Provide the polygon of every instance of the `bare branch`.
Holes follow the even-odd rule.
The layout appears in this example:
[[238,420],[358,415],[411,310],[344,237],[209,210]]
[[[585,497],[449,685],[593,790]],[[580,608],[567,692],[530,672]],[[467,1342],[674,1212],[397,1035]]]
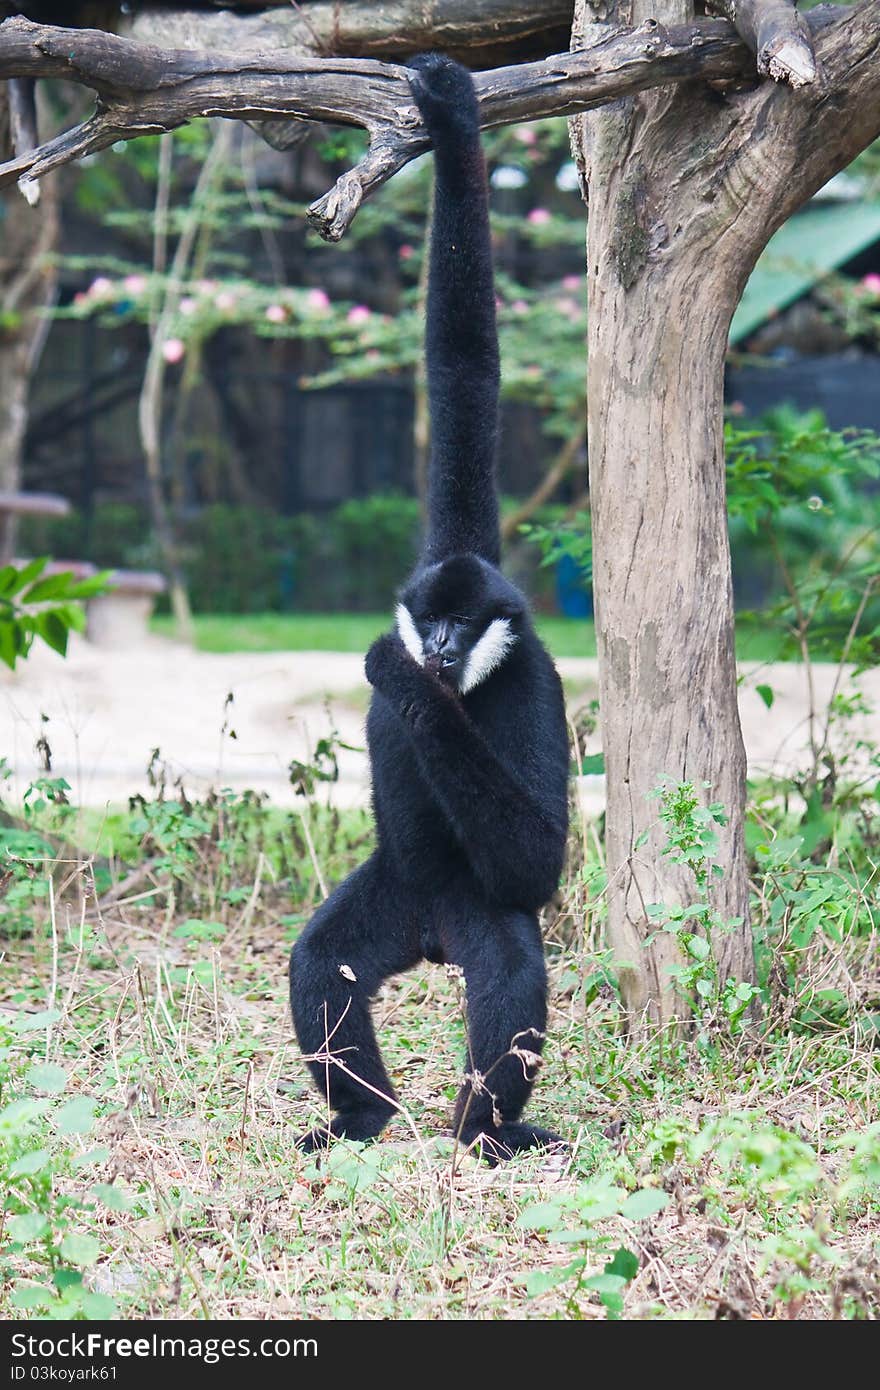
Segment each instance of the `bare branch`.
[[[14,18],[0,24],[0,78],[50,76],[79,82],[97,92],[98,108],[89,120],[44,145],[0,165],[0,185],[37,179],[57,166],[138,135],[170,130],[198,117],[223,116],[246,120],[314,120],[366,128],[372,141],[366,158],[313,207],[312,220],[325,237],[336,240],[345,232],[364,197],[428,145],[412,100],[405,68],[368,59],[318,59],[283,51],[266,54],[219,54],[157,48],[94,30],[64,30]],[[477,77],[485,127],[527,118],[576,113],[646,87],[705,76],[728,77],[749,71],[750,55],[725,22],[710,20],[668,31],[651,22],[634,31],[601,31],[592,47],[529,64],[492,70]]]
[[[171,130],[199,117],[225,117],[276,124],[316,121],[363,127],[371,138],[367,155],[310,209],[310,220],[325,238],[338,241],[350,224],[364,198],[429,145],[409,89],[407,68],[366,58],[317,58],[282,49],[266,53],[221,53],[159,48],[95,30],[73,30],[33,24],[20,17],[0,23],[0,78],[57,77],[89,86],[99,98],[95,114],[81,125],[0,165],[0,187],[17,179],[27,194],[46,172],[118,141]],[[637,29],[617,30],[599,26],[588,32],[589,46],[531,63],[492,69],[476,76],[484,128],[548,116],[570,116],[652,87],[702,80],[744,79],[754,74],[754,58],[728,22],[709,19],[667,29],[650,19]],[[834,29],[880,10],[880,0],[867,0],[861,11],[840,9],[843,19]],[[816,29],[829,23],[826,12]]]
[[708,0],[708,9],[729,19],[757,58],[758,73],[779,82],[784,81],[796,88],[815,82],[819,76],[810,28],[795,7],[795,0]]

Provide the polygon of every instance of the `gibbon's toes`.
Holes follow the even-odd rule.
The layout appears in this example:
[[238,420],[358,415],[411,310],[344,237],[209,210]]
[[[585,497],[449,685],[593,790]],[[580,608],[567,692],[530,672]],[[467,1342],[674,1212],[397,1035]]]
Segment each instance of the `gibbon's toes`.
[[327,1149],[333,1137],[330,1130],[326,1127],[318,1127],[298,1137],[295,1142],[295,1147],[305,1153],[321,1152]]
[[570,1147],[565,1140],[553,1132],[527,1123],[505,1122],[490,1131],[483,1130],[469,1136],[467,1143],[475,1143],[475,1152],[491,1166],[510,1160],[516,1153],[538,1149],[554,1149],[566,1152]]
[[377,1109],[348,1114],[339,1114],[333,1118],[329,1126],[320,1126],[299,1137],[295,1142],[297,1148],[306,1153],[312,1153],[326,1150],[334,1139],[346,1139],[354,1141],[367,1142],[374,1140],[381,1132],[393,1111],[389,1109]]
[[441,54],[429,53],[411,58],[409,65],[411,71],[410,84],[420,112],[431,135],[450,129],[478,129],[478,105],[471,75],[465,68]]

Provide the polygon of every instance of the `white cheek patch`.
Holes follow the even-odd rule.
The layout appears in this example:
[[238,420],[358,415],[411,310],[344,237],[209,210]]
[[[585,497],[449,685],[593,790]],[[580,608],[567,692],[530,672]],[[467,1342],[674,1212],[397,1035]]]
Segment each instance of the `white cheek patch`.
[[499,667],[516,641],[508,619],[500,618],[493,620],[469,654],[459,685],[462,694],[466,694],[484,680]]
[[396,613],[397,627],[399,635],[408,653],[419,665],[424,664],[424,653],[422,640],[417,630],[411,614],[405,605],[401,603],[397,606]]

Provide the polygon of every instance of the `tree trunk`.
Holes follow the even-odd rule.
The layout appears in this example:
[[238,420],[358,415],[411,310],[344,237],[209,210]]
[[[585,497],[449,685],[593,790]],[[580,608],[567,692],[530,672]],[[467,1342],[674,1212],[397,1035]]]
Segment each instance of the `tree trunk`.
[[693,782],[705,800],[722,801],[730,818],[717,856],[726,873],[712,886],[713,905],[725,920],[739,918],[742,925],[715,944],[720,976],[752,980],[754,969],[748,923],[748,884],[743,841],[746,761],[737,708],[732,589],[727,527],[722,426],[723,368],[732,304],[723,266],[714,274],[703,227],[682,228],[673,253],[633,277],[643,231],[635,214],[637,172],[629,164],[591,187],[588,254],[590,259],[588,416],[596,627],[600,666],[600,703],[606,771],[610,935],[628,1011],[663,1023],[683,1011],[667,969],[677,958],[674,936],[661,932],[646,950],[648,904],[680,904],[696,898],[693,874],[662,856],[664,836],[650,792],[665,778]]
[[[681,93],[658,91],[602,111],[578,119],[576,147],[588,187],[588,424],[594,593],[607,794],[606,833],[609,937],[631,1026],[668,1023],[688,1010],[668,969],[681,960],[674,935],[657,931],[646,910],[653,904],[679,905],[697,899],[693,874],[663,856],[665,837],[651,792],[666,780],[693,782],[705,801],[721,801],[729,815],[717,855],[725,876],[712,884],[712,905],[724,920],[741,923],[713,945],[721,978],[754,979],[744,835],[746,761],[737,705],[731,566],[728,540],[723,445],[723,370],[729,324],[741,287],[737,268],[713,253],[717,220],[705,195],[704,171],[694,159],[703,122],[718,120],[709,92],[693,88]],[[650,6],[661,22],[684,22],[689,7],[678,0]]]
[[[820,83],[802,93],[764,81],[751,91],[720,93],[700,82],[642,93],[572,120],[573,143],[589,205],[588,255],[589,325],[588,428],[601,715],[606,768],[609,933],[630,1020],[664,1024],[684,1011],[667,969],[677,960],[674,936],[654,933],[646,909],[651,903],[680,904],[698,897],[693,876],[665,859],[656,802],[647,795],[665,778],[692,782],[708,801],[722,801],[729,817],[717,857],[725,875],[711,885],[712,906],[731,927],[712,943],[720,979],[754,980],[744,828],[746,763],[737,707],[733,612],[723,450],[723,368],[730,320],[755,261],[778,225],[880,130],[875,39],[867,19],[823,36],[821,55],[826,81],[848,81],[851,109],[844,120]],[[685,0],[577,0],[574,47],[589,18],[630,25],[654,18],[667,25],[685,23],[692,11]]]

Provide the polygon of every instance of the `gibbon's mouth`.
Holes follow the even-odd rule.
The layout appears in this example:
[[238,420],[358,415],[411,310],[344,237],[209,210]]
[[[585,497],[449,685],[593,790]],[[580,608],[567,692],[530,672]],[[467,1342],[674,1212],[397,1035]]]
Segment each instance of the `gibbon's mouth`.
[[451,654],[434,653],[426,657],[424,664],[426,669],[444,682],[453,683],[454,676],[460,664],[458,657]]

